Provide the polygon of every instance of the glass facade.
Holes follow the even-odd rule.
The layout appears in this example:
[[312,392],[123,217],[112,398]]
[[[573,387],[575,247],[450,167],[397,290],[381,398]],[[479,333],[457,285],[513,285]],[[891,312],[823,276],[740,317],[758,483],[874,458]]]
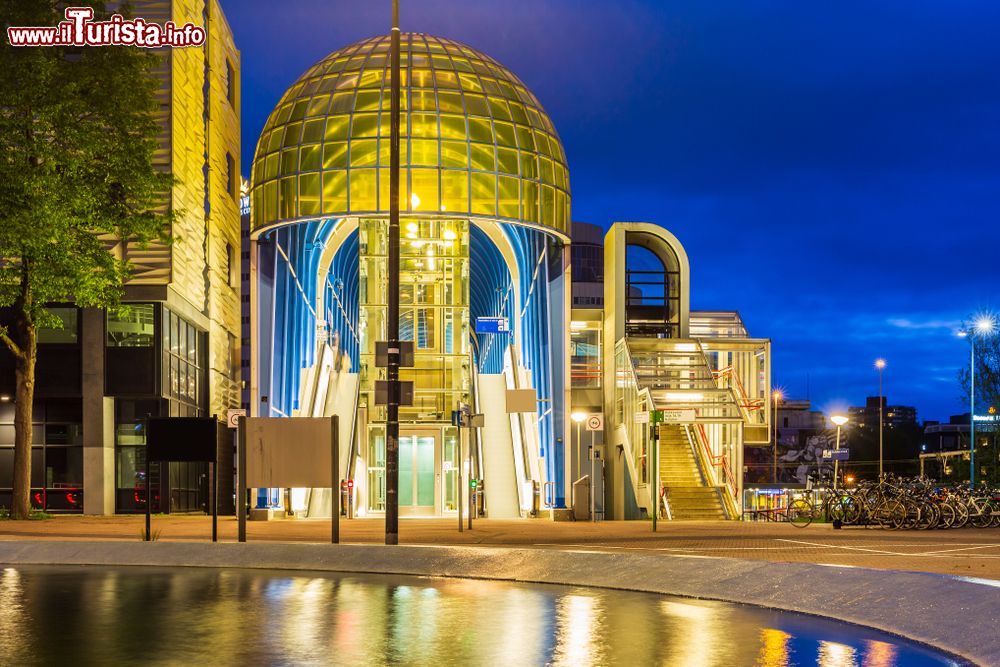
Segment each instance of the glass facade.
[[[401,37],[401,210],[411,212],[443,212],[538,223],[568,235],[570,194],[565,154],[551,122],[536,98],[514,74],[489,57],[457,42],[408,32]],[[331,54],[309,69],[286,93],[269,118],[258,143],[253,166],[253,226],[258,229],[279,221],[389,211],[389,37],[383,36],[360,42]]]

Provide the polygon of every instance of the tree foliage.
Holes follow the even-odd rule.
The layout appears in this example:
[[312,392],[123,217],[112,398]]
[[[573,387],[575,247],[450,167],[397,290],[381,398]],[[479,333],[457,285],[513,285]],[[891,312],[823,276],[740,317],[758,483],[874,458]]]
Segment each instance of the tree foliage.
[[[30,475],[31,419],[37,327],[61,326],[45,309],[46,303],[71,301],[82,307],[118,308],[130,267],[117,248],[116,240],[130,240],[141,244],[156,239],[167,240],[171,217],[167,200],[172,178],[153,169],[158,134],[155,69],[160,56],[142,49],[130,47],[11,47],[5,40],[0,55],[0,306],[14,308],[14,324],[0,336],[15,357],[17,373],[15,428],[14,518],[26,518]],[[52,26],[61,21],[63,3],[52,0],[0,0],[0,13],[7,25]],[[102,6],[97,6],[96,16],[107,15]]]

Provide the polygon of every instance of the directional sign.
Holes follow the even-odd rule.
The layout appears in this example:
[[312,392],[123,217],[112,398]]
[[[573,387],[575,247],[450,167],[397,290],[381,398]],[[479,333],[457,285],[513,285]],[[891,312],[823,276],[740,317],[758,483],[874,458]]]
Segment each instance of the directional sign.
[[586,427],[588,431],[598,431],[603,429],[604,421],[603,414],[589,414],[586,420]]
[[696,421],[696,411],[693,409],[668,409],[662,411],[663,415],[662,420],[665,423],[691,423]]
[[823,459],[828,460],[844,461],[849,460],[849,448],[840,448],[838,449],[824,449],[822,453]]
[[505,333],[509,332],[509,323],[507,317],[477,317],[475,328],[477,334],[492,334]]
[[650,423],[650,412],[638,412],[634,414],[634,422],[638,424],[646,424]]

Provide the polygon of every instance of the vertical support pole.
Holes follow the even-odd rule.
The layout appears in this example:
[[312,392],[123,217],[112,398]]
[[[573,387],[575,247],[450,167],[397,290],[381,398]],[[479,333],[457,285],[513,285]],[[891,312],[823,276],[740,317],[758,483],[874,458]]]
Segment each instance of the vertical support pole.
[[655,483],[653,491],[653,495],[652,528],[653,532],[657,532],[657,517],[659,510],[661,481],[660,474],[660,468],[658,454],[658,435],[659,425],[653,425],[653,436],[651,439],[652,444],[651,461],[653,468]]
[[145,466],[145,502],[146,506],[145,519],[145,541],[151,541],[151,506],[153,495],[150,474],[150,462],[148,440],[148,419],[147,421],[147,436]]
[[595,497],[594,495],[596,487],[594,478],[595,470],[595,435],[596,431],[592,430],[591,435],[590,460],[589,498],[590,502],[590,519],[592,522],[596,522],[595,511]]
[[237,491],[236,496],[238,528],[238,542],[246,543],[246,530],[247,478],[246,473],[247,457],[246,448],[247,450],[246,417],[241,415],[238,419],[237,436]]
[[332,503],[332,527],[331,542],[337,545],[340,541],[340,499],[341,493],[339,479],[339,458],[340,454],[339,439],[339,417],[335,414],[331,419],[331,493],[333,498]]
[[884,419],[883,412],[884,408],[883,387],[883,366],[881,363],[879,366],[879,478],[881,481],[884,477],[884,453],[883,440]]
[[400,53],[399,0],[393,0],[390,59],[391,91],[390,126],[390,213],[388,234],[387,263],[387,335],[390,349],[387,368],[388,398],[386,425],[386,491],[385,544],[398,545],[399,428],[398,413],[400,396],[399,373],[399,266],[400,262],[399,219],[400,133]]
[[975,330],[971,328],[969,333],[971,353],[970,354],[970,488],[975,489],[975,336]]
[[456,506],[458,517],[458,531],[462,533],[464,528],[462,515],[463,503],[463,490],[464,446],[464,432],[461,423],[465,416],[459,416],[458,460],[457,481],[457,499]]
[[218,431],[219,427],[219,423],[217,419],[217,415],[213,414],[212,418],[215,425],[215,438],[213,442],[213,457],[211,475],[211,482],[210,501],[212,505],[212,539],[213,543],[218,542],[218,493],[219,435]]

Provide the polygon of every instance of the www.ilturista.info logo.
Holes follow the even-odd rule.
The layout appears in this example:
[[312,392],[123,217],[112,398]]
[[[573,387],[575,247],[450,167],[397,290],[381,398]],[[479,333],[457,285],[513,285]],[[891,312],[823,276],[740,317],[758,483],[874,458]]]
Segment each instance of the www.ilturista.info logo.
[[127,19],[118,14],[112,15],[108,21],[92,21],[95,11],[89,7],[69,7],[65,9],[66,20],[53,27],[7,27],[8,41],[13,46],[95,46],[118,45],[135,46],[147,48],[200,46],[205,43],[206,35],[205,29],[190,23],[178,27],[173,21],[162,24],[146,22],[143,18]]

